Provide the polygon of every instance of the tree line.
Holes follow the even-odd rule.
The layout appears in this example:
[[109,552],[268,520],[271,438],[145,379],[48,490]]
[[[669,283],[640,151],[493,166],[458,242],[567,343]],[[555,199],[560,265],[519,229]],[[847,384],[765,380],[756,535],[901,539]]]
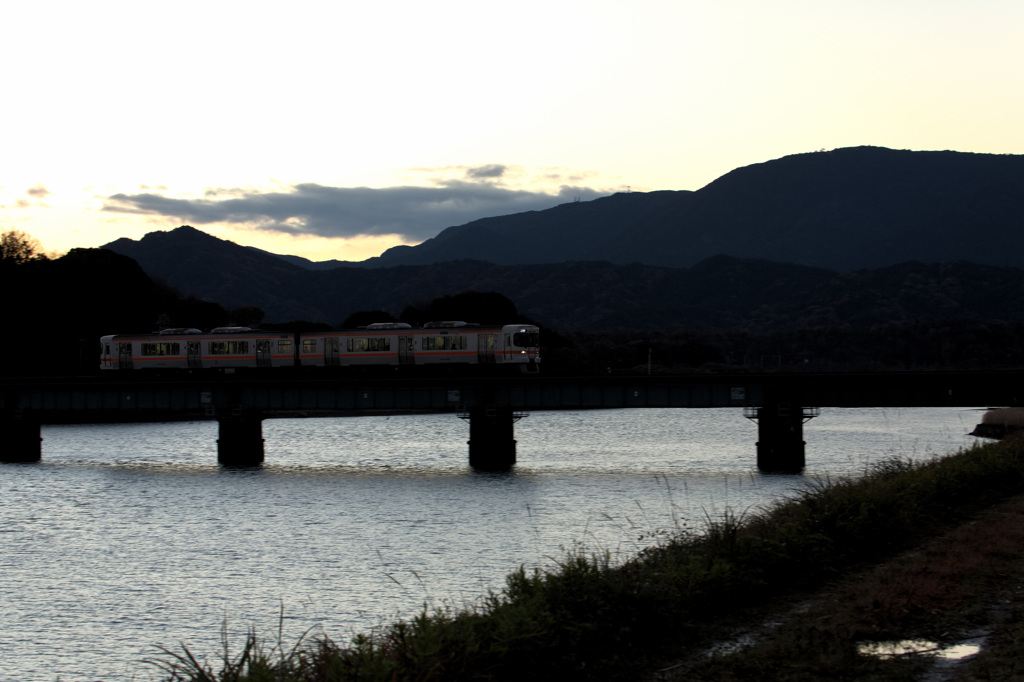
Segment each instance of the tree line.
[[542,326],[544,372],[591,373],[622,372],[851,371],[1019,368],[1024,357],[1024,323],[999,319],[970,319],[929,316],[862,324],[842,323],[769,328],[751,323],[720,329],[643,331],[622,327],[564,333],[554,325],[520,315],[514,302],[500,293],[467,291],[408,304],[397,317],[383,310],[357,310],[335,325],[300,320],[265,321],[263,311],[255,306],[226,307],[182,293],[149,277],[134,260],[104,249],[74,249],[65,255],[47,254],[37,240],[19,230],[0,231],[0,285],[5,293],[2,311],[6,333],[0,336],[6,376],[96,373],[98,366],[98,338],[104,334],[154,331],[169,327],[211,328],[228,325],[294,330],[353,328],[379,322],[406,322],[416,327],[430,321],[457,320],[487,324],[533,322]]

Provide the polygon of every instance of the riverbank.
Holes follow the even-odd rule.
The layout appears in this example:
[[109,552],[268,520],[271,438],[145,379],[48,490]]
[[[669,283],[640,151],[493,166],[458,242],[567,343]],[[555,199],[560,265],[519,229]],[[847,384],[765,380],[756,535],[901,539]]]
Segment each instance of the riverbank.
[[[682,532],[621,565],[613,565],[607,555],[569,555],[554,572],[513,572],[503,592],[489,595],[476,608],[462,611],[438,610],[359,636],[344,646],[320,638],[290,647],[266,645],[252,637],[243,651],[225,657],[212,667],[190,652],[169,652],[159,661],[168,679],[262,679],[260,672],[276,669],[297,679],[636,679],[656,669],[669,676],[673,669],[720,678],[723,669],[698,673],[689,662],[701,653],[774,614],[810,599],[813,592],[894,558],[966,522],[984,510],[1024,491],[1024,443],[1014,438],[917,465],[905,460],[886,460],[858,480],[823,482],[756,515],[711,522],[703,533]],[[858,644],[905,636],[870,628],[849,630],[850,636],[822,635],[845,643],[835,661],[837,679],[851,679],[851,657],[879,669],[900,666],[905,680],[908,661],[918,665],[915,656],[884,659],[859,653]],[[771,674],[782,679],[816,679],[825,674],[820,665],[805,674],[782,665]],[[805,632],[802,643],[808,651],[819,648],[819,627],[780,629]],[[959,629],[943,629],[947,641],[968,636],[968,620]],[[759,665],[781,657],[753,654]],[[816,619],[796,613],[797,619],[814,626]],[[914,610],[913,596],[904,601]],[[790,642],[787,650],[802,650]]]
[[1024,638],[1024,494],[989,508],[933,539],[883,563],[847,575],[821,590],[784,603],[768,606],[711,649],[688,655],[658,669],[649,679],[654,682],[767,679],[789,680],[864,679],[898,682],[913,679],[935,682],[942,680],[1007,680],[1024,678],[1024,655],[1019,644]]
[[1001,439],[1024,428],[1024,408],[1000,408],[998,409],[991,409],[983,413],[981,422],[974,429],[970,435],[993,439]]

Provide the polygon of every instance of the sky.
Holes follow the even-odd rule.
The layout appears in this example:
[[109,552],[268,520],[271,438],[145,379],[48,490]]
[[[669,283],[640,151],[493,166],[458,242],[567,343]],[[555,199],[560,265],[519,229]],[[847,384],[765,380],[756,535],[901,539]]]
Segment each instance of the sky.
[[3,104],[0,115],[0,229],[26,231],[52,254],[188,224],[225,240],[316,260],[363,260],[396,245],[418,243],[453,225],[627,191],[697,190],[733,169],[793,154],[863,145],[900,149],[1022,154],[1024,150],[1024,3],[1019,0],[775,0],[639,0],[395,1],[293,0],[289,3],[213,0],[150,3],[97,0],[90,3],[7,3],[0,9]]

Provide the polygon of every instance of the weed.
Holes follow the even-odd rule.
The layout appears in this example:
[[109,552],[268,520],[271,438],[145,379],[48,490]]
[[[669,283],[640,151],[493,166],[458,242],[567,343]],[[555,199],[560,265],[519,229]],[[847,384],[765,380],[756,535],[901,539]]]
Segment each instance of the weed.
[[[789,499],[772,504],[761,512],[705,519],[705,528],[700,533],[677,521],[677,531],[626,561],[614,565],[608,553],[587,553],[576,547],[548,571],[518,569],[508,576],[504,589],[463,610],[425,608],[418,616],[354,638],[344,649],[324,638],[302,641],[287,651],[280,643],[265,652],[252,632],[238,655],[229,657],[227,645],[217,671],[188,652],[169,652],[154,662],[172,681],[221,682],[384,680],[632,679],[669,651],[694,650],[710,641],[722,624],[752,606],[823,583],[853,569],[894,555],[987,505],[1024,490],[1024,440],[1010,439],[923,463],[889,459],[870,468],[860,480],[821,480]],[[853,645],[841,638],[828,642],[810,628],[801,635],[823,650],[832,664],[787,672],[789,679],[812,679],[826,669],[835,670],[857,655]],[[768,662],[753,655],[746,664],[753,675],[778,676]],[[917,596],[940,599],[951,596],[938,583],[921,583]],[[909,663],[860,662],[858,666],[903,666]],[[876,610],[881,626],[894,616]]]

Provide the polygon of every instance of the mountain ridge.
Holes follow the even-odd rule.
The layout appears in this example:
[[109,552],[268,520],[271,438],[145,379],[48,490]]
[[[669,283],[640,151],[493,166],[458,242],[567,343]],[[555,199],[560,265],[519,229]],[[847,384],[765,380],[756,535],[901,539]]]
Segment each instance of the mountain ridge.
[[[790,156],[734,170],[699,190],[623,193],[539,211],[487,218],[447,229],[419,246],[394,248],[367,262],[318,263],[241,246],[188,227],[112,242],[106,247],[135,259],[148,274],[181,290],[229,306],[257,305],[273,320],[306,320],[336,324],[357,310],[380,309],[396,314],[407,305],[468,290],[501,292],[531,318],[568,329],[617,326],[644,329],[719,328],[758,324],[768,327],[874,323],[920,316],[1022,318],[1024,239],[1024,157],[943,152],[903,152],[872,146]],[[986,299],[986,286],[1006,300],[1002,309]]]
[[775,329],[876,324],[920,318],[994,319],[1024,322],[1024,269],[961,262],[929,263],[910,261],[886,267],[840,273],[826,268],[717,255],[686,269],[640,264],[615,265],[606,261],[580,261],[557,264],[503,265],[469,259],[429,265],[403,265],[384,268],[341,267],[329,270],[309,270],[184,226],[168,234],[182,233],[191,250],[200,245],[190,259],[176,259],[165,238],[158,243],[162,258],[151,260],[144,254],[131,255],[151,277],[184,292],[231,307],[254,305],[264,310],[271,321],[303,320],[336,324],[358,310],[383,310],[397,316],[405,306],[468,290],[498,292],[510,298],[525,316],[567,330],[622,329],[650,330],[750,328]]
[[[880,267],[910,260],[937,262],[960,260],[1002,266],[1024,266],[1024,156],[891,150],[879,147],[856,147],[788,156],[735,169],[696,191],[677,190],[619,193],[584,202],[567,203],[549,209],[483,218],[446,229],[416,246],[397,246],[364,261],[311,261],[295,256],[271,254],[296,266],[319,270],[341,267],[383,267],[430,264],[469,259],[508,265],[594,260],[622,264],[634,262],[671,267],[688,267],[717,254],[823,267],[839,271]],[[132,248],[122,239],[105,246],[119,252]]]
[[685,267],[717,254],[818,266],[842,271],[886,266],[912,259],[933,262],[956,260],[1024,267],[1024,162],[1024,156],[938,151],[918,152],[864,146],[792,155],[735,169],[696,191],[666,190],[615,194],[586,202],[564,204],[546,210],[486,218],[446,229],[420,245],[395,247],[374,258],[351,264],[372,267],[412,264],[421,265],[468,258],[507,265],[589,260]]

